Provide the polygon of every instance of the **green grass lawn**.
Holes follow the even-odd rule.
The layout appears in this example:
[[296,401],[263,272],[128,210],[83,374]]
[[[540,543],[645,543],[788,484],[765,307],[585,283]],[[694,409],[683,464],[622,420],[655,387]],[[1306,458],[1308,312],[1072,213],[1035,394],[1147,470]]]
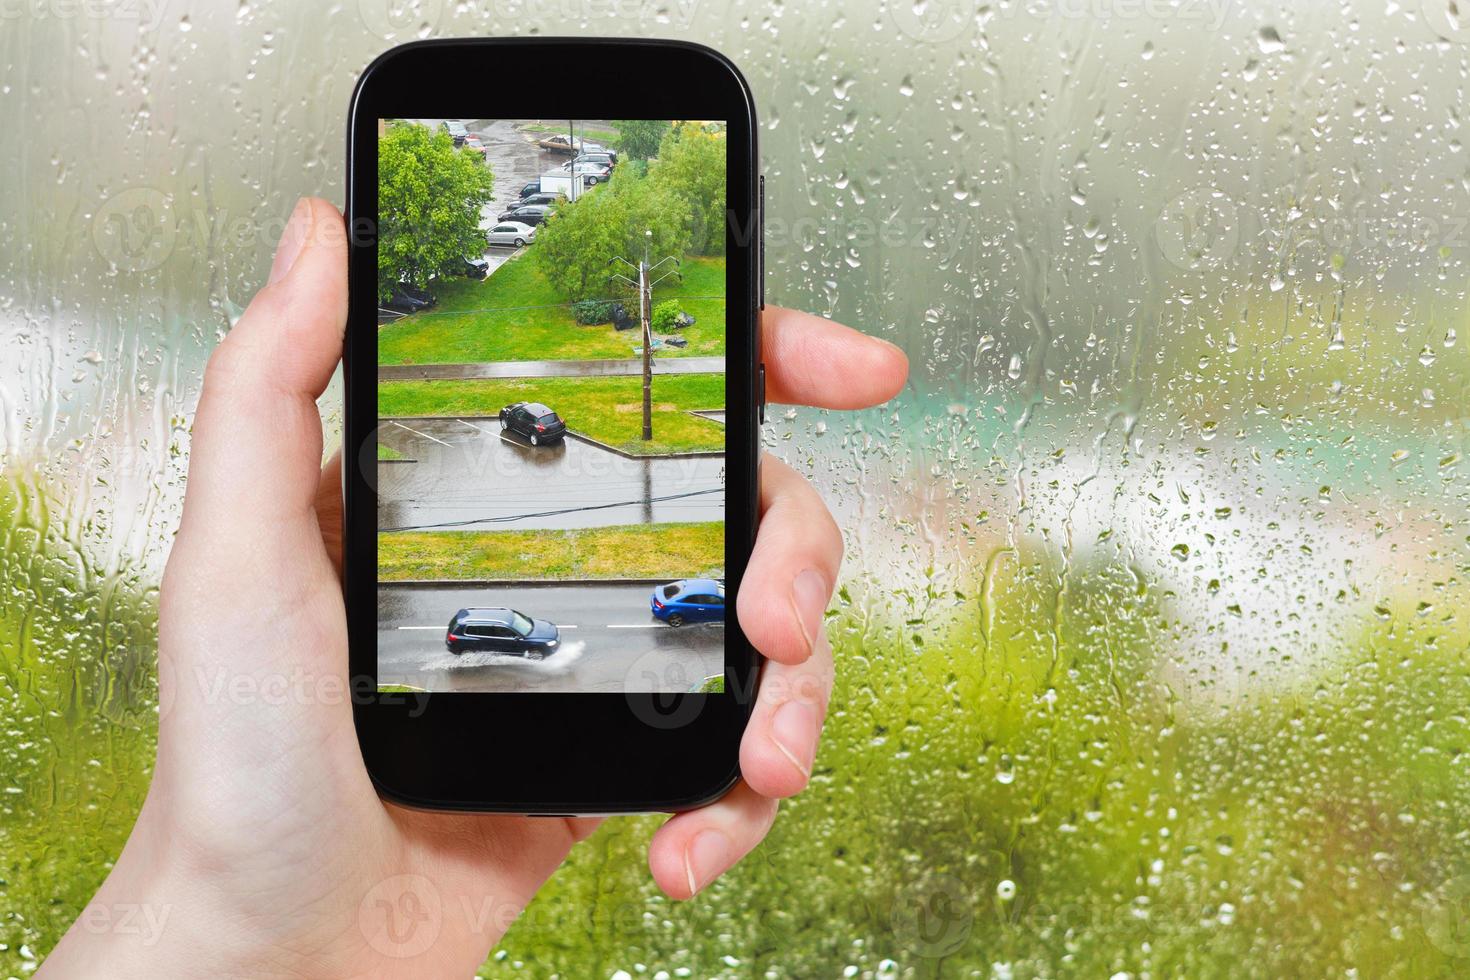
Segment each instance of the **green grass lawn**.
[[724,450],[724,426],[703,417],[688,414],[690,410],[723,408],[725,401],[725,377],[722,373],[659,376],[654,379],[653,442],[641,441],[642,378],[636,376],[579,378],[395,381],[378,383],[378,411],[381,418],[424,416],[494,417],[504,405],[518,401],[539,401],[559,412],[572,430],[626,452],[641,454]]
[[377,445],[377,459],[380,461],[394,461],[403,460],[407,458],[402,452],[386,444],[379,442]]
[[[432,288],[440,303],[430,311],[404,317],[378,331],[378,359],[381,364],[457,363],[538,359],[615,359],[632,357],[639,340],[637,330],[618,332],[610,325],[577,325],[565,300],[542,275],[532,248],[504,264],[483,282],[459,277],[436,283]],[[682,265],[683,281],[668,280],[654,291],[654,304],[673,298],[681,299],[681,307],[696,318],[696,323],[680,333],[690,341],[687,348],[666,348],[659,356],[723,355],[725,351],[725,259],[687,256]]]
[[724,522],[642,524],[566,530],[421,531],[381,533],[378,538],[378,578],[385,581],[419,579],[549,579],[722,577],[724,569]]

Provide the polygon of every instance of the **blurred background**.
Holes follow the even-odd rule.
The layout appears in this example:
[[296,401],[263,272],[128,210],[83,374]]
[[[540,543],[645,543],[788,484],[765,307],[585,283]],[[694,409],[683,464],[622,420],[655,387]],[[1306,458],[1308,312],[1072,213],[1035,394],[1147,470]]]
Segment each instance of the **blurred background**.
[[[848,530],[849,558],[831,616],[839,686],[811,790],[788,806],[766,845],[694,903],[673,904],[655,892],[641,853],[655,819],[615,820],[580,848],[483,968],[484,976],[638,977],[1339,975],[1454,976],[1470,972],[1470,499],[1466,485],[1470,322],[1470,9],[1453,1],[969,0],[733,5],[702,0],[542,0],[199,4],[178,0],[23,0],[0,10],[0,119],[7,171],[0,183],[0,724],[0,974],[31,972],[90,896],[123,843],[148,782],[157,716],[154,638],[157,585],[179,512],[192,414],[205,357],[267,273],[274,241],[299,194],[342,199],[344,119],[356,72],[392,43],[449,35],[592,34],[684,37],[718,47],[743,67],[757,96],[768,186],[769,299],[828,315],[899,343],[914,363],[910,386],[888,407],[855,415],[775,409],[767,446],[818,483]],[[338,391],[321,401],[335,426]]]

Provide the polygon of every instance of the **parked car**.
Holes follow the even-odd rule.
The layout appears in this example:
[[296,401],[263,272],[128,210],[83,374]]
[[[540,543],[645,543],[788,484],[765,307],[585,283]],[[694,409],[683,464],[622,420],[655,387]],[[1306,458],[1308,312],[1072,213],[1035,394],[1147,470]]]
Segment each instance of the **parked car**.
[[539,179],[528,182],[519,191],[518,197],[523,200],[531,196],[536,195],[541,193],[541,184]]
[[455,146],[462,146],[470,134],[464,124],[460,121],[454,120],[446,120],[441,122],[441,127],[444,131],[448,132],[452,139]]
[[651,595],[650,606],[653,616],[676,628],[686,623],[709,622],[725,622],[725,589],[723,584],[711,579],[687,579],[656,587]]
[[523,205],[502,213],[496,221],[513,221],[533,226],[538,225],[544,221],[551,209],[549,205]]
[[540,205],[550,206],[565,200],[566,196],[558,192],[539,192],[520,199],[518,207]]
[[437,297],[425,290],[418,289],[406,283],[398,283],[398,291],[410,298],[422,304],[426,309],[437,304]]
[[562,440],[567,430],[565,423],[553,410],[543,404],[530,402],[516,402],[501,409],[499,417],[503,430],[523,435],[534,446]]
[[600,143],[596,143],[578,138],[574,139],[560,134],[554,134],[537,141],[537,145],[544,150],[549,150],[553,153],[563,153],[570,157],[574,153],[607,153],[607,147]]
[[485,234],[488,245],[506,245],[519,247],[534,241],[536,228],[518,221],[507,221],[496,224]]
[[485,279],[489,273],[489,262],[482,257],[466,258],[461,275],[476,279]]
[[536,140],[536,145],[551,152],[570,155],[582,148],[580,140],[574,140],[565,135],[556,134]]
[[478,137],[473,134],[469,134],[465,139],[463,145],[465,149],[473,150],[483,156],[488,153],[488,148]]
[[381,308],[404,314],[409,314],[428,308],[429,304],[405,293],[401,288],[396,288],[387,301],[381,302]]
[[586,163],[596,163],[610,167],[615,167],[618,161],[618,155],[612,151],[596,151],[586,150],[573,159],[580,165]]
[[572,170],[575,165],[577,175],[583,180],[585,185],[590,186],[610,179],[611,169],[610,165],[593,162],[578,162],[574,163],[569,163],[553,172],[570,177]]
[[534,619],[516,610],[503,607],[459,609],[450,621],[445,639],[446,646],[452,654],[459,655],[467,651],[484,651],[523,656],[529,660],[542,660],[556,652],[560,642],[558,627],[547,620]]

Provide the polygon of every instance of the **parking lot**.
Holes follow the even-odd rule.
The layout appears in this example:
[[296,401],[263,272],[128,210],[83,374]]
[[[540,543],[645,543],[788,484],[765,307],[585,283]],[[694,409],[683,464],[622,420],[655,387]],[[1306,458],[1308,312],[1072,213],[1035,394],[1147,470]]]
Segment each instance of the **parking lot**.
[[557,444],[532,447],[517,435],[503,434],[496,418],[386,419],[380,426],[378,439],[416,462],[385,463],[378,466],[379,529],[430,528],[451,525],[463,529],[579,528],[642,523],[724,520],[723,456],[629,458],[570,437]]

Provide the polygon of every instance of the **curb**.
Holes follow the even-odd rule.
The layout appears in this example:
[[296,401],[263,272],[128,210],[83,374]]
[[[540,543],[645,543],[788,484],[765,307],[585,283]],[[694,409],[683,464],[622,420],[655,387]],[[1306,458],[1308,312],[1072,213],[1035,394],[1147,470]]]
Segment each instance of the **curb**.
[[619,578],[573,579],[414,579],[379,581],[376,587],[429,588],[464,587],[513,588],[596,586],[653,586],[679,580],[677,576],[657,578]]
[[638,454],[629,453],[572,430],[568,429],[566,435],[577,440],[621,457],[634,460],[657,459],[704,458],[725,457],[725,451],[693,451],[669,453],[660,453]]

